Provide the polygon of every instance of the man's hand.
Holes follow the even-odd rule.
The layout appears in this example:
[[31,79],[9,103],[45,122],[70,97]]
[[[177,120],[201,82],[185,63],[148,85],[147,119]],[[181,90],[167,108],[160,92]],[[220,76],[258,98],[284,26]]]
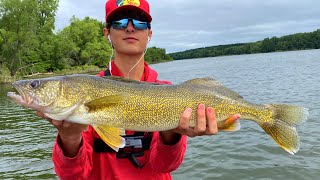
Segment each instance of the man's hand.
[[[218,129],[217,124],[215,112],[212,107],[205,108],[205,104],[200,104],[197,111],[197,119],[194,129],[189,126],[190,117],[191,119],[192,110],[191,108],[187,108],[183,113],[181,117],[179,127],[175,129],[161,132],[161,136],[164,143],[165,144],[171,145],[177,143],[180,139],[181,135],[186,135],[190,137],[200,136],[205,135],[213,135],[217,133],[218,133]],[[227,119],[226,123],[224,124],[232,124],[241,117],[240,116],[239,114],[236,114]]]
[[88,125],[79,124],[70,122],[64,121],[53,120],[47,117],[42,113],[40,112],[35,113],[40,117],[44,118],[45,119],[50,122],[53,126],[57,128],[59,136],[58,135],[59,141],[58,139],[59,144],[63,150],[65,156],[68,157],[75,157],[78,153],[79,150],[81,146],[82,138],[82,132],[88,129]]

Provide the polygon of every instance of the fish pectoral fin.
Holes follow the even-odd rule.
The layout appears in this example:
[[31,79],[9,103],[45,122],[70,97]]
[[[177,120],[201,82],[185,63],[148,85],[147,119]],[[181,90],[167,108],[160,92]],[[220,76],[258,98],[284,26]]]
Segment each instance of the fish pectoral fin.
[[128,98],[128,94],[124,93],[120,93],[118,94],[117,94],[106,96],[96,99],[95,99],[84,104],[88,109],[89,113],[90,112],[105,108],[106,107],[118,104],[122,102],[126,99]]
[[125,135],[125,130],[121,128],[119,128],[103,125],[92,125],[92,126],[99,135],[104,142],[110,147],[117,152],[118,152],[119,148],[123,148],[125,145],[125,139],[120,135]]
[[240,122],[239,120],[233,121],[235,122],[230,123],[229,119],[227,119],[218,123],[218,129],[222,131],[227,131],[229,132],[236,131],[240,130],[241,127]]

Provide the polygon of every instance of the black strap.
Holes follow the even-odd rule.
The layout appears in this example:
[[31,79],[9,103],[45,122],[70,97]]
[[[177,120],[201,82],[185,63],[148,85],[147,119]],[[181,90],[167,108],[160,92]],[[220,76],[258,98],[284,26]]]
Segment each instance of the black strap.
[[[153,134],[148,132],[136,132],[132,135],[130,135],[122,136],[126,139],[137,139],[141,140],[141,146],[142,144],[141,150],[146,150],[150,149],[151,142]],[[94,151],[98,153],[102,153],[107,152],[112,153],[116,153],[116,151],[115,151],[105,143],[102,139],[98,138],[94,138],[94,142],[93,147]],[[120,149],[119,152],[123,152],[127,153],[126,151],[128,150],[127,148],[124,152],[124,149]],[[132,149],[132,151],[130,152],[134,152],[134,148],[136,147],[131,147]],[[126,146],[129,147],[130,147],[130,145]]]
[[110,152],[114,153],[116,152],[101,139],[99,138],[94,138],[93,150],[98,153]]
[[111,74],[109,70],[109,68],[106,68],[108,69],[104,71],[104,76],[111,76]]
[[[115,153],[118,159],[123,158],[128,158],[131,163],[137,168],[143,169],[143,165],[140,163],[136,157],[140,157],[144,155],[144,151],[150,149],[150,147],[152,139],[152,133],[136,132],[135,133],[134,135],[129,135],[123,136],[126,140],[126,145],[124,148],[120,148],[118,152],[115,151],[109,146],[101,139],[99,138],[95,138],[94,141],[93,150],[97,153]],[[130,142],[139,142],[134,144],[130,144]]]

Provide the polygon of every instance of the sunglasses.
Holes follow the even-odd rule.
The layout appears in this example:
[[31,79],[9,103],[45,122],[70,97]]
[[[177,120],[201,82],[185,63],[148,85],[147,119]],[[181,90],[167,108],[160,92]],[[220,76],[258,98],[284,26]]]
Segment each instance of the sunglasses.
[[129,23],[129,21],[131,21],[133,25],[134,28],[138,30],[152,29],[151,28],[151,24],[149,22],[145,22],[134,19],[128,18],[126,19],[122,19],[117,21],[113,21],[111,24],[111,26],[115,29],[126,29]]

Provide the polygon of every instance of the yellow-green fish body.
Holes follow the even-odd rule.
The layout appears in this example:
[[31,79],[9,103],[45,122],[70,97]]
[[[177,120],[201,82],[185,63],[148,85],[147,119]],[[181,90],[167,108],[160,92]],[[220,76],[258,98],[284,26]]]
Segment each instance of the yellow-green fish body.
[[[238,122],[230,126],[225,124],[225,119],[235,114],[241,114],[242,118],[254,121],[260,125],[279,145],[287,151],[292,154],[297,152],[299,148],[299,138],[294,126],[306,120],[308,115],[308,110],[302,107],[282,104],[278,104],[258,105],[247,102],[238,94],[228,89],[213,79],[209,78],[202,78],[190,80],[178,85],[160,85],[141,82],[112,77],[104,78],[88,75],[73,75],[69,76],[65,76],[32,80],[19,81],[13,84],[19,92],[21,96],[11,93],[7,94],[17,102],[25,106],[42,112],[50,118],[58,120],[65,120],[73,122],[92,125],[104,141],[111,147],[115,149],[124,145],[123,139],[120,138],[124,131],[123,129],[137,131],[161,131],[173,129],[178,127],[182,113],[188,106],[195,111],[200,103],[214,107],[218,123],[218,128],[221,130],[231,131],[239,129],[240,127]],[[194,127],[196,120],[196,113],[193,113],[189,124]]]

